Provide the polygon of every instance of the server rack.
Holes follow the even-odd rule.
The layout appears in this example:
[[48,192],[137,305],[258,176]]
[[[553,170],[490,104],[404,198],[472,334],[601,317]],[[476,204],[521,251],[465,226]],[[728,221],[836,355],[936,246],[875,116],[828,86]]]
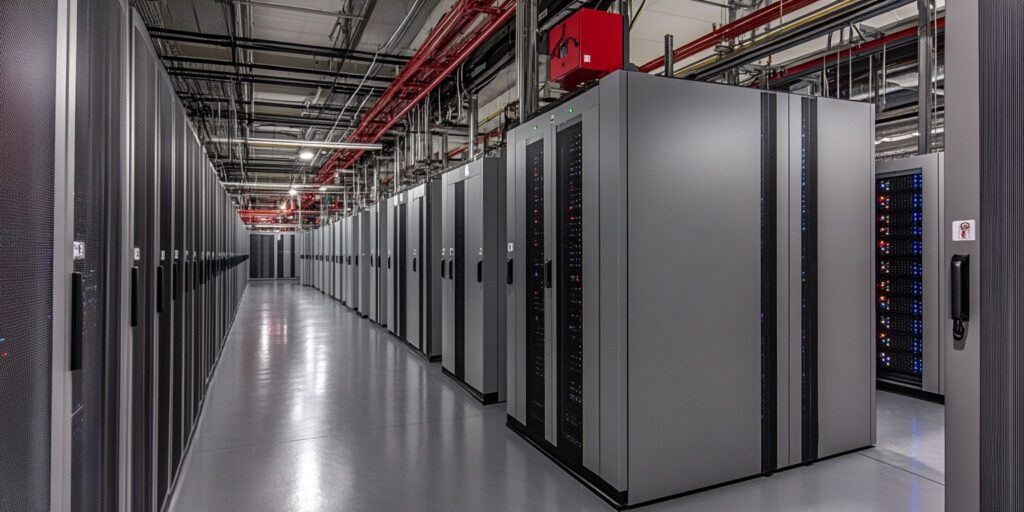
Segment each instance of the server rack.
[[377,203],[374,207],[376,214],[377,222],[375,234],[376,238],[376,255],[374,259],[376,279],[376,319],[370,318],[381,326],[388,327],[388,320],[390,289],[390,251],[389,224],[391,217],[388,199]]
[[345,299],[345,303],[350,309],[358,310],[360,294],[360,285],[358,268],[359,264],[359,227],[357,216],[351,215],[344,219],[345,238],[346,248],[346,271],[345,278],[347,283]]
[[892,390],[913,392],[921,391],[932,397],[941,397],[944,393],[944,348],[940,338],[944,323],[943,304],[946,282],[942,277],[941,242],[944,236],[943,213],[944,154],[936,153],[878,163],[876,175],[876,267],[875,271],[877,336],[875,343],[877,354],[877,375],[880,385]]
[[371,307],[370,299],[371,273],[372,257],[370,253],[371,246],[370,213],[367,209],[354,216],[358,225],[359,248],[356,257],[356,267],[358,274],[358,291],[357,310],[361,317],[368,317]]
[[380,281],[380,276],[378,258],[378,237],[379,233],[378,214],[378,204],[371,204],[367,210],[368,220],[368,235],[367,244],[368,250],[367,254],[368,260],[369,273],[367,291],[368,289],[367,302],[367,316],[371,322],[379,324],[379,300],[378,289]]
[[870,105],[775,93],[617,71],[588,90],[550,108],[509,131],[507,249],[513,272],[508,287],[508,425],[615,505],[631,506],[817,460],[874,444],[874,354],[864,340],[874,337],[871,304],[872,235],[873,115]]
[[345,284],[342,259],[344,254],[343,247],[344,236],[343,231],[344,222],[338,221],[333,224],[335,233],[335,240],[332,245],[332,249],[331,265],[334,271],[334,292],[333,297],[337,300],[342,300],[343,291]]
[[484,403],[504,402],[506,383],[505,305],[507,268],[509,261],[506,256],[506,178],[504,158],[484,157],[448,171],[442,175],[443,191],[443,213],[440,269],[442,300],[442,366],[444,372],[464,385],[474,397]]
[[388,233],[387,240],[388,247],[387,254],[388,293],[387,297],[388,315],[387,326],[388,330],[397,336],[404,339],[406,329],[405,322],[406,310],[405,306],[406,298],[406,270],[404,242],[407,222],[407,193],[402,192],[389,199],[389,210],[387,222]]

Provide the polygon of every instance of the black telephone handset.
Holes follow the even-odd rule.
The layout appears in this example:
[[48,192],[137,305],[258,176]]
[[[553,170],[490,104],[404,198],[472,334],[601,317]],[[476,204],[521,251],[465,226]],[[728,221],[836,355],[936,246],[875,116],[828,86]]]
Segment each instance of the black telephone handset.
[[967,323],[970,319],[970,262],[969,255],[953,255],[950,264],[950,316],[953,321],[953,335],[956,343],[954,348],[963,349],[963,341],[967,335]]

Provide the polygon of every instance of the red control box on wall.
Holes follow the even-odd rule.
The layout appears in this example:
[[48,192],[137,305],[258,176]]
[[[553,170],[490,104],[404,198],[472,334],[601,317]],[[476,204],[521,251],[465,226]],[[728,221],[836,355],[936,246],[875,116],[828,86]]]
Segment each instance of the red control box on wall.
[[623,18],[618,14],[584,8],[573,14],[549,32],[550,78],[569,91],[575,90],[582,83],[600,78],[622,67],[623,55]]

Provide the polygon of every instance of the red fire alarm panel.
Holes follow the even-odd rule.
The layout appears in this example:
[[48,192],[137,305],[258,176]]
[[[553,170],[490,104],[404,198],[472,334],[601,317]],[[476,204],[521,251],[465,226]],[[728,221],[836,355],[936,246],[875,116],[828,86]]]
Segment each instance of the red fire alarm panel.
[[572,91],[579,87],[582,83],[600,78],[622,67],[623,55],[623,18],[618,14],[584,8],[573,14],[549,32],[550,78],[559,83],[567,90]]

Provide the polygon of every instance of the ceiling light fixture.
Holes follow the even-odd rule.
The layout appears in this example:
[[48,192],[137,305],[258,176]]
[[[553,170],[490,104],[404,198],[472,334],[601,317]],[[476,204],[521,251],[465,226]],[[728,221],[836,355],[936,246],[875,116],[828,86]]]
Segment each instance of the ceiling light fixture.
[[309,150],[304,150],[299,155],[300,159],[307,161],[309,161],[316,157],[316,154]]

